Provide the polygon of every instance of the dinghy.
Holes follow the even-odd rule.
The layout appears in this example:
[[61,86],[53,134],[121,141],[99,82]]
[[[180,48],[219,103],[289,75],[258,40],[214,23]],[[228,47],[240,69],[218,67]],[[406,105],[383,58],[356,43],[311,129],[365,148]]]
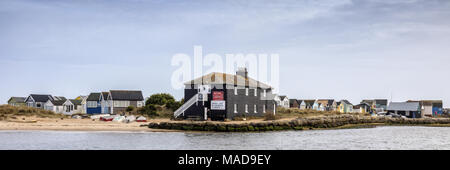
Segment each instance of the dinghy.
[[141,116],[137,118],[136,121],[137,122],[147,122],[147,119],[145,117]]

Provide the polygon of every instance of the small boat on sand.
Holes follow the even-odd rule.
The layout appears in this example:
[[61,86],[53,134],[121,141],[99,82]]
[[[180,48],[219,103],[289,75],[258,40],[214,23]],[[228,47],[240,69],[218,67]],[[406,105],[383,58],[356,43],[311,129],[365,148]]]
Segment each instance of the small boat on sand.
[[112,116],[104,116],[106,117],[101,117],[100,120],[103,121],[113,121],[114,119],[114,117]]
[[141,116],[137,118],[136,121],[137,122],[147,122],[147,118],[146,118],[142,116]]

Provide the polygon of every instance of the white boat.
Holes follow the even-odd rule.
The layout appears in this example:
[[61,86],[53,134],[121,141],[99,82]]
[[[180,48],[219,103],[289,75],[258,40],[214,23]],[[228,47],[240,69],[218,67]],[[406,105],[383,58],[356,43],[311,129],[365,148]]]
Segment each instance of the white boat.
[[83,118],[79,115],[76,115],[72,116],[72,119],[81,119]]
[[111,115],[109,114],[99,114],[97,115],[93,115],[89,117],[92,119],[100,119],[102,117],[106,117]]
[[146,118],[142,116],[139,117],[135,120],[138,122],[147,122],[147,118]]
[[125,121],[125,116],[118,116],[114,118],[113,121],[116,122],[121,122]]
[[129,123],[136,121],[136,117],[132,115],[131,116],[127,116],[126,118],[126,122]]

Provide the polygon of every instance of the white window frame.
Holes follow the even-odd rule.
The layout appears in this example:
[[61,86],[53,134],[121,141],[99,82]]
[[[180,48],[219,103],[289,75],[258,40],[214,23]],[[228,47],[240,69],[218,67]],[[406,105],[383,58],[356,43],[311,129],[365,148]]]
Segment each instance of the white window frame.
[[246,104],[245,107],[245,113],[248,113],[248,104]]
[[234,104],[234,113],[238,113],[237,108],[238,110],[238,108],[237,104]]
[[246,92],[245,95],[248,96],[249,94],[249,88],[246,88]]
[[95,101],[87,101],[87,108],[97,108],[98,107],[98,103]]

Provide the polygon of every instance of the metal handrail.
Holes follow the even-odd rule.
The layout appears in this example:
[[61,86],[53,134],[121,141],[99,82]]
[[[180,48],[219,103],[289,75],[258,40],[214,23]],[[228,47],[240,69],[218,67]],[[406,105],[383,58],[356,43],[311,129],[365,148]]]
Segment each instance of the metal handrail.
[[197,102],[198,102],[198,95],[200,94],[197,94],[195,95],[178,109],[174,112],[174,117],[176,118],[182,114],[189,108],[194,104]]

